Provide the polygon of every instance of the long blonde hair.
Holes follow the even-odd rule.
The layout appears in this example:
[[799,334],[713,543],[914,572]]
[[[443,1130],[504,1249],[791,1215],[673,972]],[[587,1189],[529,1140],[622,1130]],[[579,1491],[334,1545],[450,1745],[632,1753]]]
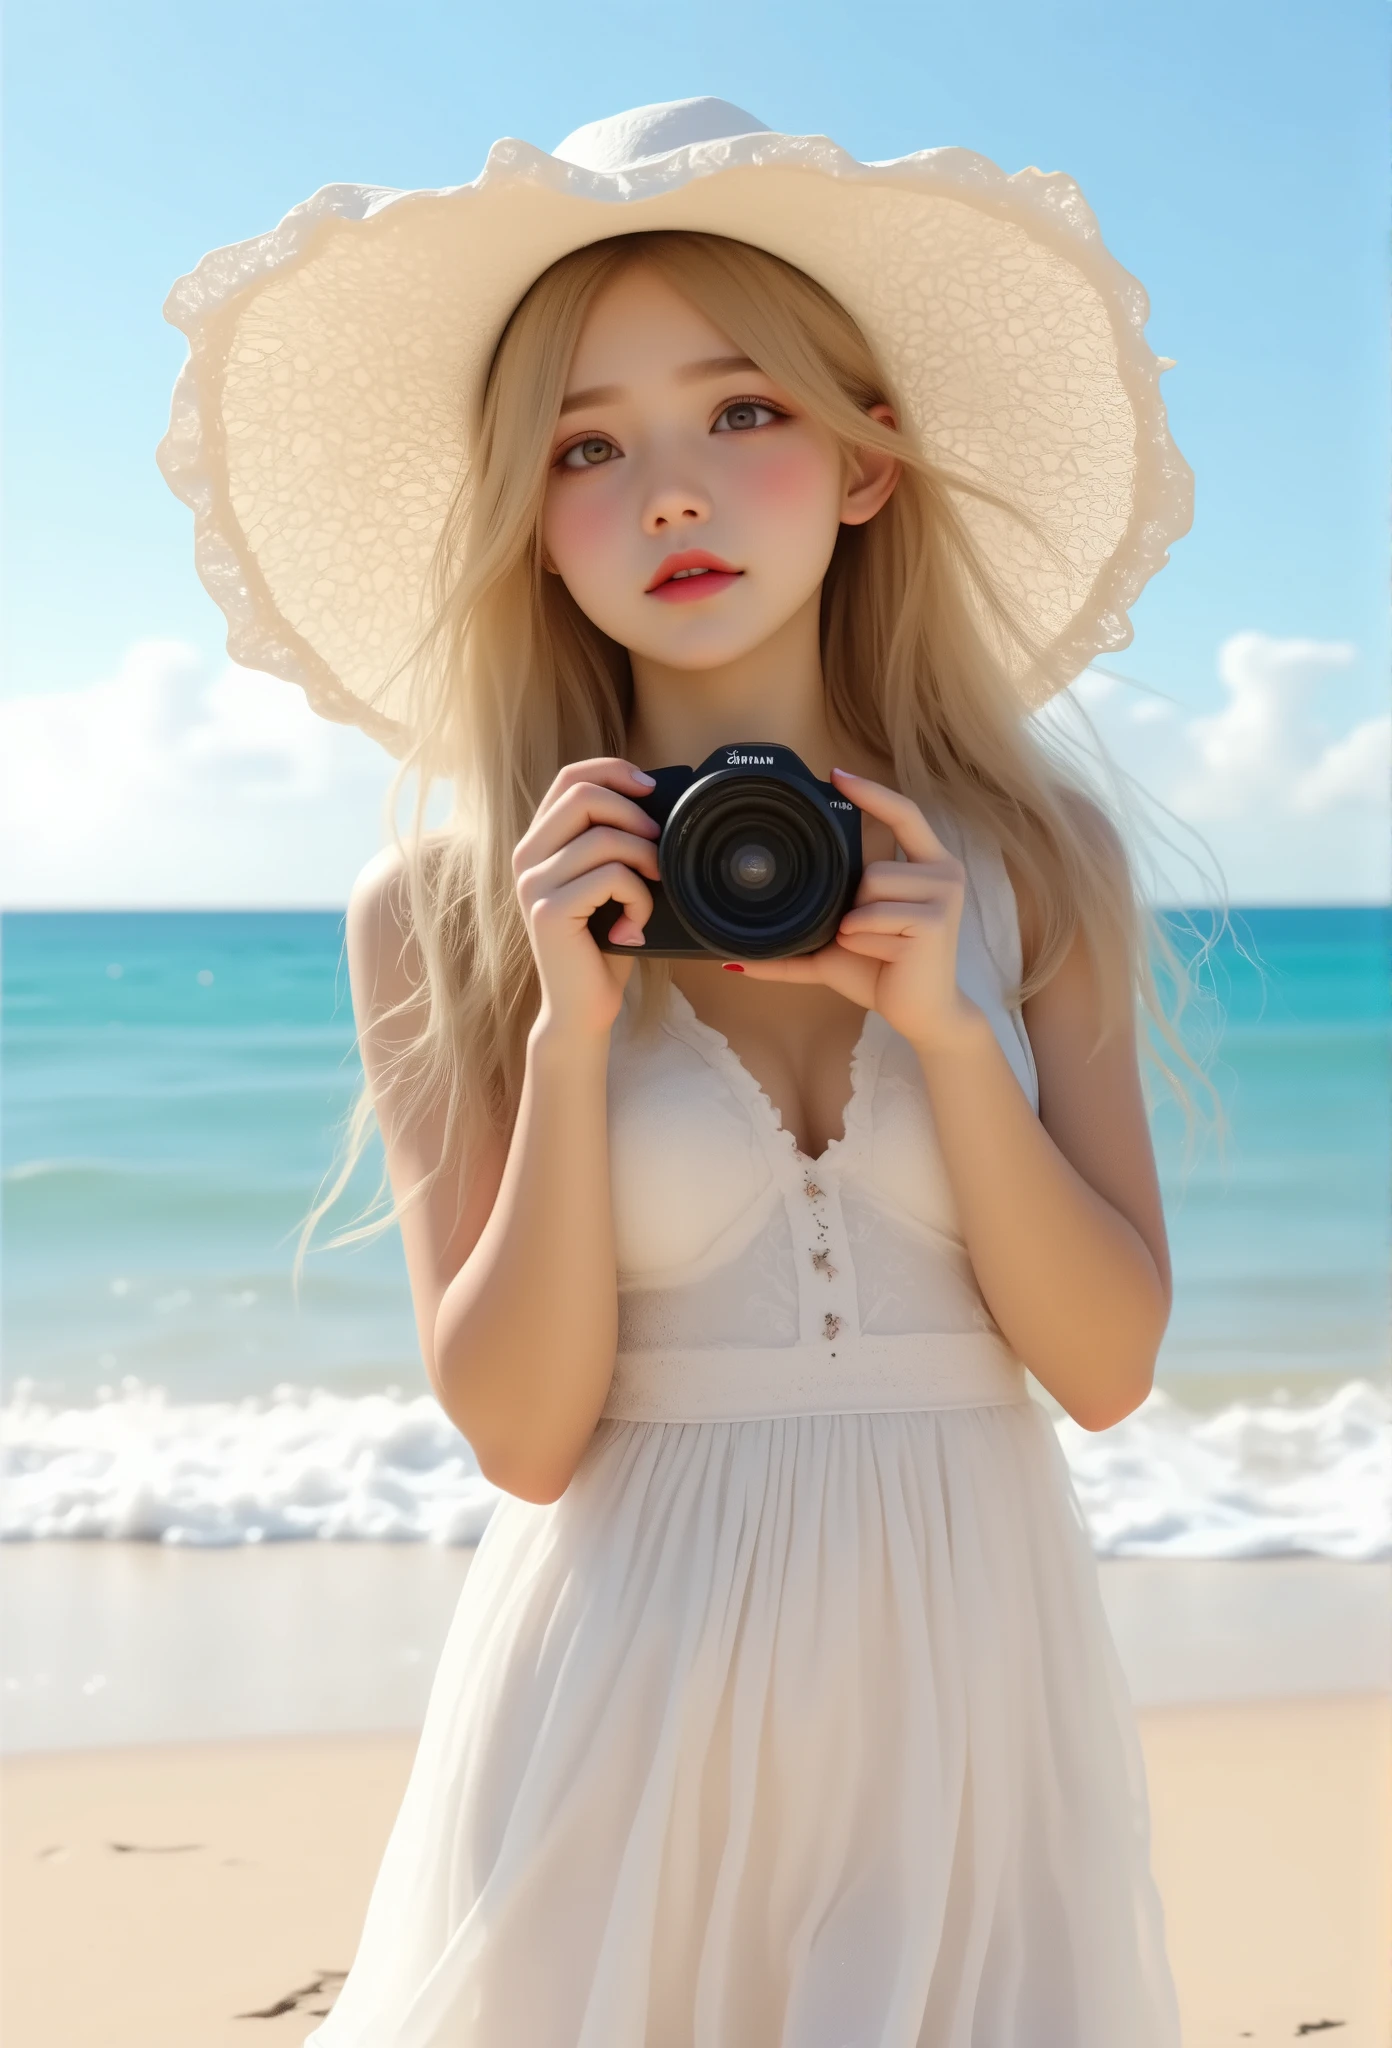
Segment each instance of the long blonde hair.
[[[495,351],[464,472],[438,536],[417,639],[406,658],[409,746],[386,801],[424,976],[402,1008],[415,1012],[390,1076],[405,1113],[434,1099],[445,1111],[442,1161],[378,1217],[331,1240],[337,1246],[378,1234],[487,1128],[509,1128],[539,990],[511,866],[513,851],[562,763],[624,750],[633,689],[627,651],[593,625],[541,559],[540,521],[556,422],[575,343],[594,299],[630,263],[648,263],[835,436],[845,459],[864,446],[893,452],[903,471],[886,505],[863,527],[842,526],[821,593],[822,664],[831,719],[878,758],[892,760],[900,788],[994,838],[1038,906],[1037,941],[1014,1003],[1047,984],[1079,930],[1087,941],[1101,985],[1105,1034],[1147,1011],[1181,1064],[1191,1064],[1157,995],[1149,954],[1157,945],[1182,990],[1172,950],[1139,898],[1123,839],[1025,709],[1007,666],[1012,656],[1046,674],[1047,658],[989,574],[958,508],[964,495],[1022,517],[982,484],[951,474],[917,447],[904,410],[856,323],[824,288],[772,253],[700,231],[617,235],[563,256],[537,279],[515,309]],[[303,1222],[293,1271],[296,1285],[314,1225],[342,1192],[366,1143],[374,1112],[366,1086],[350,1110],[340,1172]],[[454,785],[455,813],[445,828],[425,829],[428,790],[442,777]],[[418,776],[414,829],[404,840],[397,826],[397,798],[412,771]],[[642,964],[645,1016],[665,976],[656,961]],[[866,417],[877,402],[891,405],[899,431]]]

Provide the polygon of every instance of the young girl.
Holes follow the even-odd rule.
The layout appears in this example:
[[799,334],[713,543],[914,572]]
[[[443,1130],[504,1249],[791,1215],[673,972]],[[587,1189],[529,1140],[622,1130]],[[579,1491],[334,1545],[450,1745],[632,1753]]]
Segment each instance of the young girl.
[[[232,619],[231,651],[302,682],[318,709],[373,730],[421,774],[417,829],[363,871],[347,913],[353,997],[368,1084],[349,1151],[380,1121],[429,1383],[502,1494],[467,1577],[353,1966],[315,2048],[1175,2048],[1179,2027],[1150,1860],[1143,1763],[1082,1517],[1033,1375],[1085,1428],[1106,1428],[1146,1397],[1170,1303],[1170,1268],[1135,1054],[1146,936],[1121,841],[1025,715],[1102,648],[1126,641],[1125,608],[1188,521],[1188,473],[1167,437],[1139,289],[1107,256],[1075,187],[948,150],[871,167],[710,101],[639,110],[581,131],[553,155],[499,143],[475,186],[411,196],[328,187],[260,243],[209,257],[170,299],[192,345],[161,464],[199,514],[199,567]],[[639,803],[657,769],[756,742],[784,744],[861,811],[866,861],[853,906],[821,949],[782,960],[642,960],[659,832]],[[450,824],[423,829],[431,777],[454,783]],[[621,954],[601,952],[586,921],[612,899]]]

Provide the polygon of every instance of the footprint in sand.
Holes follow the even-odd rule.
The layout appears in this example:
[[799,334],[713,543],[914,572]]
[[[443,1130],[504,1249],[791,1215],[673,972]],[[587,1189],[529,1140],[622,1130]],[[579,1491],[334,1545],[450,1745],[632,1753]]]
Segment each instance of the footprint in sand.
[[265,2008],[233,2015],[234,2018],[273,2018],[298,2010],[305,2010],[309,2016],[325,2017],[331,2008],[327,2006],[320,2008],[304,2008],[302,2001],[328,1992],[341,1986],[346,1976],[345,1971],[327,1970],[321,1972],[311,1983],[287,1994]]
[[110,1849],[119,1853],[181,1853],[203,1849],[203,1844],[153,1845],[145,1845],[114,1841],[107,1844]]

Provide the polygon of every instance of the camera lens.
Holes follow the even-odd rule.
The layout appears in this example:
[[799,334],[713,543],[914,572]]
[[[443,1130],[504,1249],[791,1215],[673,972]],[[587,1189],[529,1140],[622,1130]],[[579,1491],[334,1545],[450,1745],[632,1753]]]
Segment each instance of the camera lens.
[[672,907],[693,938],[709,951],[771,959],[813,950],[829,940],[842,913],[850,866],[845,840],[821,792],[800,778],[718,770],[691,785],[673,807],[658,850],[662,881]]
[[765,890],[775,879],[777,868],[775,856],[767,846],[747,844],[739,847],[731,856],[728,865],[730,880],[735,888],[751,891]]

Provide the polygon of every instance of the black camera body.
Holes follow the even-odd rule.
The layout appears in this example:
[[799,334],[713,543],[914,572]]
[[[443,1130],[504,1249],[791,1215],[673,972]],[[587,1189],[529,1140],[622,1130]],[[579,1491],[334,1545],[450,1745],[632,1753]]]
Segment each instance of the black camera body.
[[829,783],[818,781],[791,748],[752,742],[718,748],[699,767],[673,766],[655,770],[656,788],[634,800],[662,828],[657,850],[660,876],[642,946],[615,945],[608,936],[623,907],[611,899],[592,914],[587,925],[603,951],[637,957],[770,959],[812,952],[829,942],[855,897],[862,871],[861,812]]

